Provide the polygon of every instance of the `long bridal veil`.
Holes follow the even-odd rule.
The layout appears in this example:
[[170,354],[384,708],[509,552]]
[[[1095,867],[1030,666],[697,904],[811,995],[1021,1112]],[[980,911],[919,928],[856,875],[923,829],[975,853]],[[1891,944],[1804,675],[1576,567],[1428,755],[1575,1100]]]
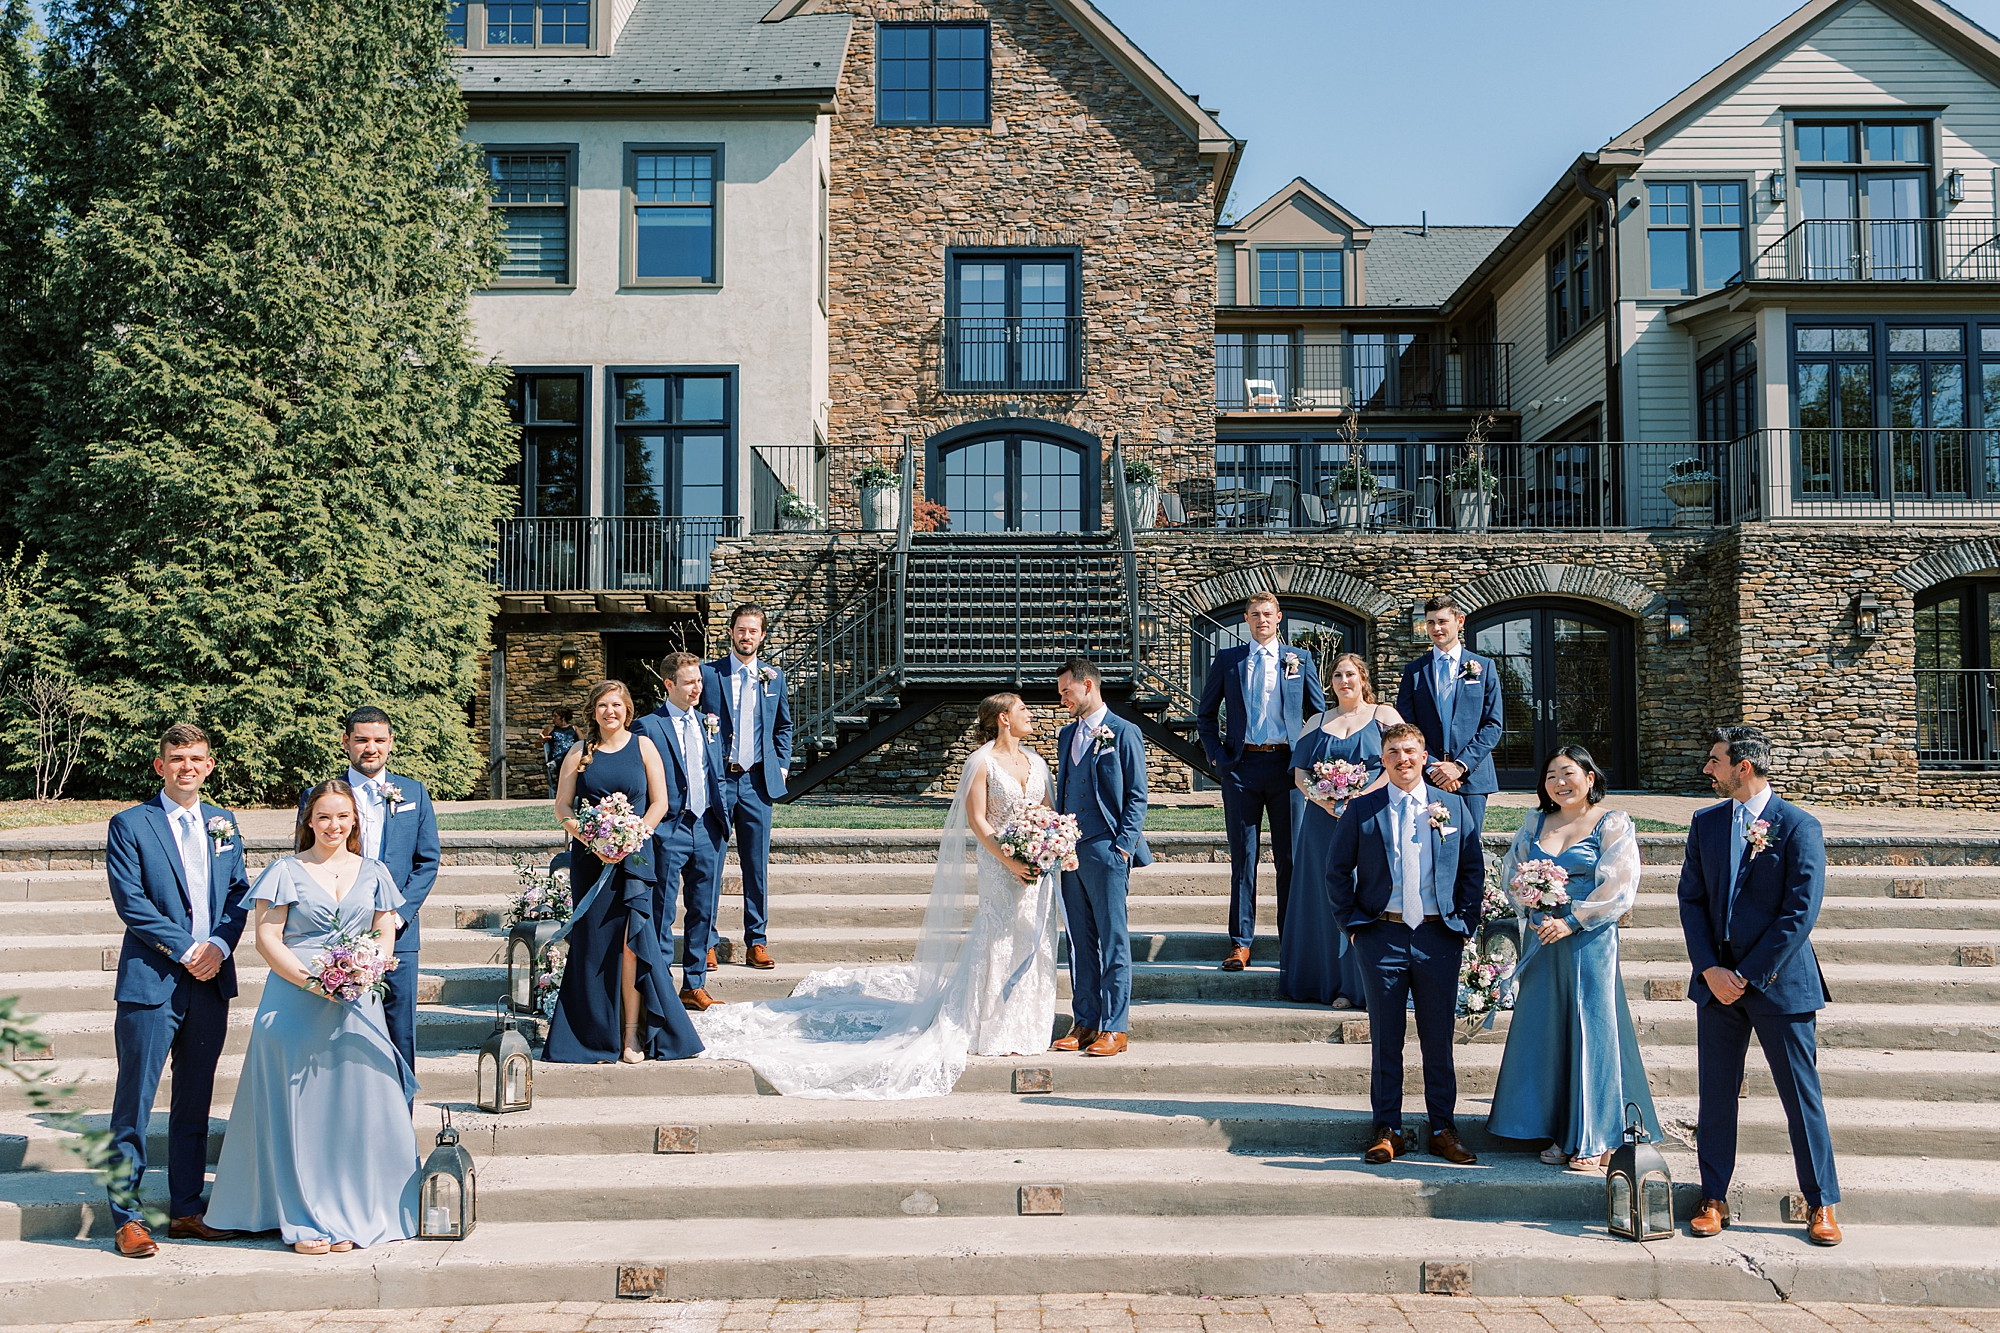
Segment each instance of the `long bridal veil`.
[[900,1099],[949,1094],[966,1067],[970,1040],[966,1009],[965,944],[978,899],[977,842],[969,828],[966,797],[974,782],[984,782],[991,742],[967,759],[941,838],[938,861],[920,938],[912,962],[862,968],[836,967],[813,973],[786,999],[721,1005],[691,1016],[705,1047],[703,1058],[743,1060],[784,1096],[830,1099]]

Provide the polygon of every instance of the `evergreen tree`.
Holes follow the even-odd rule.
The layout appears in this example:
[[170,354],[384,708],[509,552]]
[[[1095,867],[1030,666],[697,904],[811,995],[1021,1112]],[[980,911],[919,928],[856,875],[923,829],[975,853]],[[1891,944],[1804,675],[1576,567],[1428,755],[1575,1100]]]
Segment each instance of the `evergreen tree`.
[[224,799],[283,801],[334,768],[339,716],[363,702],[384,706],[397,721],[397,767],[454,795],[472,788],[482,767],[465,717],[492,609],[486,573],[494,520],[508,507],[497,477],[508,458],[503,369],[482,362],[470,341],[466,303],[499,258],[478,155],[460,139],[464,113],[435,0],[61,0],[51,7],[40,168],[48,189],[48,301],[37,465],[23,513],[80,624],[70,654],[104,712],[105,753],[72,789],[146,789],[156,733],[176,718],[200,721],[218,741],[217,790]]
[[[39,101],[29,40],[31,14],[25,0],[0,0],[0,402],[9,405],[0,414],[0,478],[20,479],[31,446],[36,418],[32,405],[29,321],[38,304],[33,299],[40,270],[28,149],[37,117]],[[22,538],[10,512],[0,506],[0,553],[16,551]]]

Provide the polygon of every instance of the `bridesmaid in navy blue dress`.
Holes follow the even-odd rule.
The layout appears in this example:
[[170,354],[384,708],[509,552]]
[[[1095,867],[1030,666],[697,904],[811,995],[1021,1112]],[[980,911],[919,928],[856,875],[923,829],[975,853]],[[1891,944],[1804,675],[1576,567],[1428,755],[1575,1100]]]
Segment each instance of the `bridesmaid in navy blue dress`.
[[[662,761],[651,740],[629,729],[635,706],[624,683],[607,680],[595,685],[587,698],[584,742],[565,755],[558,780],[556,811],[570,837],[571,893],[579,909],[569,930],[567,962],[543,1057],[554,1063],[598,1063],[691,1058],[703,1049],[673,985],[653,917],[652,831],[669,804]],[[577,839],[579,826],[573,807],[579,799],[593,804],[617,793],[623,793],[646,822],[647,839],[640,849],[620,862],[606,864]]]
[[1362,764],[1368,772],[1355,796],[1384,782],[1380,731],[1403,720],[1393,707],[1376,703],[1366,664],[1356,653],[1337,657],[1331,669],[1328,710],[1311,721],[1293,748],[1294,781],[1307,795],[1307,808],[1295,834],[1293,886],[1280,930],[1279,994],[1282,998],[1303,1003],[1328,1004],[1337,1009],[1366,1008],[1358,956],[1335,924],[1323,866],[1341,810],[1333,803],[1311,797],[1312,765],[1325,760]]
[[[1502,881],[1525,924],[1523,956],[1515,974],[1518,989],[1488,1122],[1492,1133],[1507,1138],[1552,1140],[1541,1160],[1581,1171],[1599,1171],[1622,1140],[1627,1104],[1635,1104],[1654,1143],[1662,1138],[1619,969],[1617,922],[1635,902],[1640,875],[1640,858],[1633,822],[1623,811],[1602,809],[1604,779],[1585,748],[1569,745],[1556,750],[1545,767],[1538,812],[1516,835],[1502,866]],[[1516,870],[1529,860],[1548,860],[1568,872],[1569,906],[1558,913],[1530,912],[1512,886]]]

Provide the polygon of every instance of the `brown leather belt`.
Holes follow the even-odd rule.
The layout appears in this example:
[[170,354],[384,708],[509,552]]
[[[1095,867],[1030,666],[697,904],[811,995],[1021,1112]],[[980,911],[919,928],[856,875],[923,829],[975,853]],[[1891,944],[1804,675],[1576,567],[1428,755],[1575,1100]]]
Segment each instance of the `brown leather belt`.
[[1246,752],[1263,752],[1288,751],[1293,747],[1280,743],[1271,744],[1246,744],[1241,748]]
[[[1399,924],[1409,924],[1401,913],[1390,911],[1386,911],[1377,917],[1377,922],[1393,922]],[[1421,923],[1439,921],[1442,917],[1438,914],[1427,914],[1421,918]]]
[[732,776],[739,776],[758,768],[762,764],[754,764],[746,768],[732,761],[727,764],[726,772]]

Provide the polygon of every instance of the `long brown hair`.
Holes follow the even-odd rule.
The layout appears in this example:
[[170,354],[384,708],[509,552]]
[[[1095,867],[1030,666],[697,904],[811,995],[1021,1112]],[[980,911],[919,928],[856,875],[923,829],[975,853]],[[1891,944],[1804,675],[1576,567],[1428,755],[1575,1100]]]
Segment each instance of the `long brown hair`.
[[312,815],[318,801],[328,795],[340,796],[348,800],[355,816],[346,844],[347,849],[358,855],[362,854],[361,831],[357,802],[352,787],[343,779],[332,779],[311,788],[302,801],[295,831],[295,852],[302,852],[315,845],[317,838],[311,824]]
[[1003,692],[988,696],[979,703],[977,713],[977,739],[981,744],[996,741],[999,734],[1001,721],[1011,709],[1023,701],[1018,694]]
[[1377,701],[1372,685],[1370,665],[1358,653],[1346,652],[1337,656],[1329,670],[1329,680],[1341,664],[1350,661],[1354,663],[1361,677],[1361,697],[1364,704],[1375,705]]
[[636,722],[636,707],[630,691],[622,681],[607,678],[593,686],[586,698],[581,729],[584,748],[576,771],[580,773],[590,764],[595,750],[602,741],[595,712],[596,706],[601,699],[614,691],[620,695],[626,709],[625,727],[629,731]]

